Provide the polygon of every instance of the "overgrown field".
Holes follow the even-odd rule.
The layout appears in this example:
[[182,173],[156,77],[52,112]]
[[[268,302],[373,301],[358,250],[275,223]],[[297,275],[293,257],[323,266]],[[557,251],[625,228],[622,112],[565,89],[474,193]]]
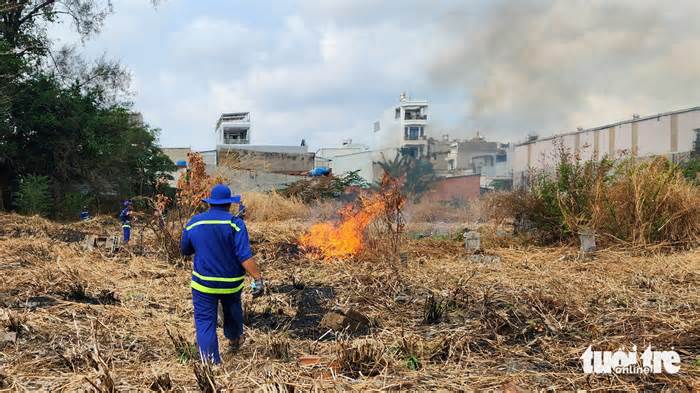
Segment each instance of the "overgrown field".
[[[171,265],[155,252],[152,236],[146,234],[144,256],[122,251],[114,255],[82,249],[81,240],[86,233],[119,234],[118,224],[106,218],[67,226],[15,215],[0,215],[0,339],[0,388],[13,391],[138,390],[196,390],[200,388],[278,392],[318,390],[453,390],[491,388],[513,392],[519,389],[633,389],[693,391],[700,387],[700,249],[672,254],[636,255],[621,249],[600,250],[592,256],[580,259],[577,249],[564,247],[530,247],[484,232],[485,253],[499,258],[471,258],[459,241],[446,236],[408,236],[402,247],[403,261],[392,265],[367,253],[345,263],[311,260],[299,251],[296,240],[309,224],[298,220],[250,223],[251,239],[268,284],[270,293],[254,301],[245,293],[247,341],[239,353],[225,353],[223,367],[210,369],[197,362],[189,284],[190,268]],[[593,376],[583,374],[579,358],[590,344],[596,350],[630,349],[633,343],[642,349],[651,344],[655,350],[677,350],[682,361],[680,374]],[[369,327],[355,332],[334,332],[318,325],[324,314],[335,307],[355,309],[369,318]],[[139,240],[139,228],[137,224],[134,239]]]

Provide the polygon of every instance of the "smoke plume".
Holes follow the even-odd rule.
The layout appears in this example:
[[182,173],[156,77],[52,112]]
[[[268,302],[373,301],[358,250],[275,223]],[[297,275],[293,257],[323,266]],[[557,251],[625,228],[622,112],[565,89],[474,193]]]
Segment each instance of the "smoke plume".
[[455,12],[444,20],[441,28],[448,43],[440,52],[431,68],[433,79],[445,86],[454,86],[457,81],[471,99],[466,103],[465,112],[470,126],[499,136],[521,139],[528,133],[549,134],[573,130],[578,126],[589,127],[631,117],[633,113],[649,114],[700,105],[700,3],[696,1],[653,2],[649,1],[556,1],[521,0],[494,3],[479,17]]

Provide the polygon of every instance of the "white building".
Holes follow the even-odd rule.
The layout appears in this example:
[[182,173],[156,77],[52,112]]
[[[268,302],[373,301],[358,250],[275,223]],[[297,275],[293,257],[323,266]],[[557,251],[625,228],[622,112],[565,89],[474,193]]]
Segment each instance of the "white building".
[[399,150],[394,148],[379,150],[364,150],[336,156],[330,162],[334,175],[342,175],[349,172],[359,170],[359,176],[371,183],[381,180],[383,173],[380,166],[375,163],[394,159]]
[[606,155],[610,157],[618,157],[624,154],[641,157],[657,155],[666,156],[676,162],[694,149],[694,141],[700,138],[700,106],[692,108],[643,117],[635,115],[632,119],[589,129],[580,129],[574,132],[543,138],[531,138],[527,141],[515,145],[512,162],[514,184],[522,184],[530,168],[545,168],[555,163],[557,143],[561,143],[565,149],[579,153],[582,159],[599,159]]
[[235,112],[231,113],[223,113],[217,122],[215,129],[217,140],[216,145],[233,145],[250,144],[251,137],[250,133],[251,129],[251,120],[249,112]]
[[341,147],[324,147],[317,150],[315,156],[315,167],[326,167],[333,168],[333,161],[336,157],[360,152],[369,151],[370,147],[368,145],[352,143],[351,139],[343,140]]
[[427,100],[412,100],[404,92],[400,97],[399,104],[386,110],[380,119],[373,124],[373,139],[372,150],[400,149],[406,154],[419,158],[427,155],[428,141],[430,134],[428,111],[429,107]]
[[359,175],[369,182],[373,182],[379,180],[382,174],[380,167],[374,163],[394,159],[397,153],[407,154],[417,158],[428,156],[429,137],[430,135],[428,111],[429,106],[427,100],[413,100],[403,93],[398,104],[384,111],[380,119],[374,122],[370,146],[359,144],[353,144],[351,140],[344,141],[342,147],[322,148],[316,152],[316,166],[326,166],[331,168],[334,174],[339,176],[349,172],[359,170]]

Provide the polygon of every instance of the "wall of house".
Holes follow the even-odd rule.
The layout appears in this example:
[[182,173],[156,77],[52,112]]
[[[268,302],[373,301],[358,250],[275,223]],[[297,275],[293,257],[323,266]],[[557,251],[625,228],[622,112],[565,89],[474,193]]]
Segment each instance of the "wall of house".
[[[402,127],[401,120],[395,118],[395,106],[390,109],[387,109],[377,121],[379,122],[379,130],[376,129],[376,122],[372,127],[373,136],[371,150],[379,150],[399,147],[403,141],[403,137],[404,133]],[[400,115],[403,116],[403,111]]]
[[557,145],[561,143],[566,150],[579,152],[583,159],[595,158],[599,159],[606,155],[612,157],[619,157],[626,154],[642,157],[656,155],[663,155],[672,158],[678,153],[686,153],[692,150],[697,128],[700,129],[700,109],[685,112],[664,114],[657,116],[599,128],[584,130],[574,133],[539,140],[529,143],[515,145],[513,156],[513,169],[514,183],[518,183],[529,168],[544,168],[552,166],[556,159]]
[[277,152],[272,152],[258,151],[243,149],[227,149],[217,150],[218,161],[218,165],[251,170],[258,170],[264,172],[269,172],[291,174],[298,174],[307,172],[314,168],[314,161],[315,153],[302,153],[298,154]]
[[446,140],[428,139],[428,152],[429,156],[428,158],[433,166],[433,169],[438,172],[443,172],[447,170],[448,166],[447,157],[450,150],[451,142]]
[[227,145],[217,146],[217,150],[227,151],[242,150],[255,152],[268,153],[276,153],[299,154],[308,153],[308,146],[304,146],[274,145],[247,145],[243,144],[241,145]]
[[479,156],[490,155],[495,163],[495,157],[498,152],[498,142],[488,142],[481,140],[469,140],[471,141],[460,142],[456,142],[457,146],[451,147],[450,152],[447,156],[446,160],[454,160],[455,164],[454,170],[459,170],[472,169],[472,158]]
[[349,144],[342,147],[328,148],[322,148],[316,151],[315,162],[315,166],[318,167],[323,166],[328,167],[332,167],[332,162],[337,156],[341,156],[354,153],[357,153],[369,150],[369,146],[361,144]]
[[203,159],[203,160],[206,165],[216,166],[217,162],[217,151],[215,150],[211,150],[207,151],[201,151],[199,152]]
[[388,160],[393,160],[399,149],[393,149],[385,149],[377,151],[373,150],[369,151],[364,151],[345,155],[337,156],[330,162],[330,167],[332,168],[334,175],[339,176],[352,171],[359,170],[359,175],[367,181],[371,183],[380,180],[383,173],[380,166],[373,163]]
[[232,190],[236,194],[243,192],[263,192],[280,189],[285,187],[292,183],[304,178],[304,176],[289,175],[285,174],[257,171],[207,166],[207,172],[213,175],[220,175],[229,181],[227,183]]
[[[187,154],[192,150],[189,147],[185,148],[160,148],[166,156],[168,156],[173,163],[177,164],[178,161],[187,161]],[[169,186],[176,187],[178,180],[182,173],[186,172],[186,168],[179,168],[175,171],[168,174],[174,179],[168,181]]]
[[439,201],[445,201],[477,199],[480,195],[480,175],[466,175],[439,179],[434,183],[431,190],[427,194],[427,199]]

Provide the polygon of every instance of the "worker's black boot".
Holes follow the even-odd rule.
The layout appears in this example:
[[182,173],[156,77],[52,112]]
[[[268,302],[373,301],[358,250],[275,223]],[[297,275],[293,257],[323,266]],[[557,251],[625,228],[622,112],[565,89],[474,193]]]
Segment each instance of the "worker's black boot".
[[245,336],[241,335],[238,339],[229,340],[229,350],[233,352],[238,352],[245,341]]

